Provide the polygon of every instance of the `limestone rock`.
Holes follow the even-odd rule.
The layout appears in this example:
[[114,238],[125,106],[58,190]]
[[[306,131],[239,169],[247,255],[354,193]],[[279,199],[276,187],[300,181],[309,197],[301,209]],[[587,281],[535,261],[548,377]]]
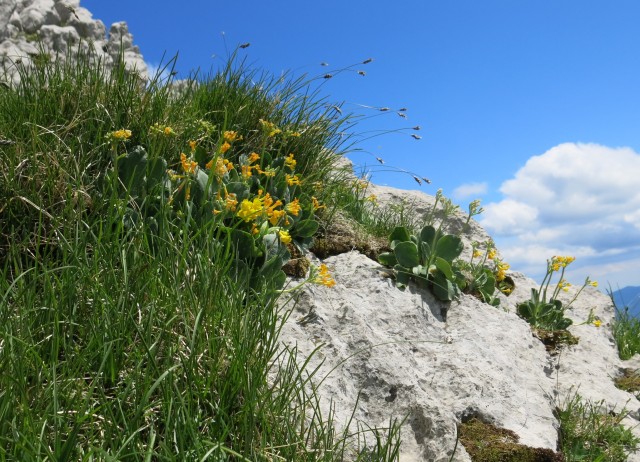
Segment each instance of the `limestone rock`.
[[113,24],[108,35],[102,21],[94,19],[88,10],[80,6],[79,0],[4,0],[0,5],[0,81],[16,84],[19,80],[17,65],[33,66],[32,58],[42,52],[48,53],[52,59],[64,60],[69,55],[73,55],[80,45],[82,51],[89,53],[110,68],[119,60],[122,55],[126,68],[137,73],[143,78],[148,78],[147,66],[138,47],[133,44],[133,37],[128,30],[126,23],[120,22]]
[[[531,289],[538,286],[534,281],[519,273],[510,273],[517,287],[509,297],[501,296],[501,307],[495,308],[467,295],[450,304],[438,301],[429,293],[413,286],[401,292],[378,263],[357,252],[353,251],[324,259],[337,283],[334,288],[306,285],[282,331],[281,339],[284,344],[297,347],[300,363],[310,356],[310,368],[319,367],[315,378],[325,415],[333,406],[337,427],[345,426],[354,411],[354,419],[370,426],[387,427],[391,418],[406,419],[402,429],[401,461],[450,461],[456,441],[456,425],[474,416],[516,433],[524,445],[557,450],[559,425],[554,415],[554,409],[575,392],[595,402],[603,400],[606,409],[631,412],[625,423],[631,428],[638,425],[640,407],[634,396],[615,387],[612,379],[623,370],[609,329],[615,312],[607,296],[588,286],[573,303],[567,315],[575,321],[569,330],[580,339],[578,344],[566,347],[557,355],[549,354],[540,340],[533,335],[530,326],[515,313],[516,304],[529,298]],[[381,203],[410,198],[416,210],[427,211],[434,199],[421,193],[378,187],[372,188]],[[466,243],[489,238],[481,227],[460,212],[449,218],[448,227],[454,232],[462,232]],[[452,461],[470,461],[468,454],[459,444]],[[586,322],[590,312],[603,322],[600,328]],[[576,293],[569,291],[563,301],[568,302]],[[637,461],[639,456],[631,454],[629,461]]]

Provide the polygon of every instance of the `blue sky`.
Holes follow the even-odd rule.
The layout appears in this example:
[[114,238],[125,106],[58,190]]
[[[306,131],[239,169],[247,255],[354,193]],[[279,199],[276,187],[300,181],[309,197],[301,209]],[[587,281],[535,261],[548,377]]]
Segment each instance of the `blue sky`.
[[[586,275],[614,286],[639,285],[640,249],[640,123],[640,26],[640,2],[628,0],[607,1],[547,0],[470,0],[448,1],[414,0],[395,2],[349,0],[313,2],[273,1],[214,2],[199,0],[179,3],[162,0],[81,0],[81,4],[107,25],[125,19],[148,64],[157,66],[162,58],[179,52],[178,77],[185,77],[196,67],[206,71],[223,63],[226,53],[240,43],[252,43],[243,53],[253,65],[279,75],[284,70],[318,76],[373,57],[374,62],[353,68],[366,71],[364,78],[355,72],[341,73],[323,83],[321,92],[346,110],[373,117],[364,120],[355,131],[388,131],[419,125],[422,130],[394,132],[363,141],[358,147],[369,153],[353,153],[350,157],[359,167],[369,169],[376,183],[433,193],[440,188],[465,208],[469,201],[480,197],[486,210],[479,220],[490,231],[511,267],[538,279],[549,256],[566,254],[578,257],[568,277],[578,285]],[[380,172],[375,157],[383,158],[388,166],[410,170],[433,181],[420,188],[408,174]],[[392,111],[384,113],[358,105],[407,109],[405,120]],[[421,140],[411,138],[410,133],[420,134]]]

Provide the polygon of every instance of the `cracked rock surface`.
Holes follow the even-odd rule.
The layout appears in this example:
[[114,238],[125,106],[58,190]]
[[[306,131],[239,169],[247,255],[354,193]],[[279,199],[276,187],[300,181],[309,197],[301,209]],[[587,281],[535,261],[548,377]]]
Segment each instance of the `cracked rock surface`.
[[[354,419],[370,426],[387,427],[391,418],[407,418],[402,428],[401,460],[446,462],[451,458],[456,440],[456,424],[474,417],[515,432],[525,445],[556,450],[558,442],[558,423],[554,415],[555,407],[576,391],[586,399],[596,402],[603,400],[607,408],[619,412],[624,408],[630,413],[624,423],[631,428],[637,427],[640,407],[634,395],[615,388],[613,380],[626,365],[618,357],[610,329],[615,310],[608,297],[594,288],[587,286],[566,314],[575,321],[568,330],[580,339],[578,344],[564,347],[557,356],[549,354],[540,340],[534,336],[528,323],[515,314],[516,304],[529,298],[536,282],[519,273],[510,273],[517,287],[509,297],[501,296],[501,307],[494,308],[469,295],[462,295],[459,301],[447,304],[436,299],[427,291],[411,286],[403,292],[399,290],[378,263],[355,250],[324,259],[336,281],[334,288],[306,285],[281,334],[281,341],[288,346],[297,346],[300,363],[319,348],[311,357],[310,369],[320,366],[315,381],[324,380],[319,390],[325,415],[333,405],[337,426],[345,426],[355,409]],[[472,220],[464,237],[465,242],[482,241],[490,236]],[[408,192],[376,186],[375,193],[381,201],[399,196],[407,197]],[[427,209],[434,198],[412,191],[415,206]],[[458,444],[453,461],[470,461],[466,451]],[[600,328],[584,323],[591,312],[603,322]],[[463,213],[449,225],[457,228],[467,220]],[[638,455],[631,454],[629,461],[639,461]],[[567,301],[575,295],[571,291],[564,295]]]
[[133,39],[125,22],[118,22],[111,25],[108,33],[102,21],[93,18],[91,13],[80,5],[79,0],[1,0],[0,5],[0,80],[14,85],[20,80],[16,65],[23,65],[27,68],[31,67],[43,52],[51,59],[65,59],[68,53],[74,54],[79,48],[104,64],[109,69],[118,61],[121,54],[127,69],[137,72],[142,78],[147,78],[147,66],[138,47],[133,44]]

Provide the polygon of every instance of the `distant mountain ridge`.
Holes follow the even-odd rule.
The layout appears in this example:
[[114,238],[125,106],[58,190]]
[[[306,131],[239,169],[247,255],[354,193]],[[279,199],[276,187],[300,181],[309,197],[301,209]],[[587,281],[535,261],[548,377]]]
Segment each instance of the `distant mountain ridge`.
[[640,317],[640,286],[627,286],[612,293],[616,306],[620,310],[622,310],[626,307],[628,307],[630,316]]

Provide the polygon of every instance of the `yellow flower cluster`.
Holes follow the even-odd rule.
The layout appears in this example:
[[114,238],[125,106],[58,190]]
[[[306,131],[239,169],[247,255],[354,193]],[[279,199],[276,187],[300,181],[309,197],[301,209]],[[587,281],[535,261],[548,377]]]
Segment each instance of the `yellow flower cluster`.
[[312,198],[312,206],[314,211],[317,210],[324,208],[326,208],[326,206],[325,205],[321,205],[317,198],[314,195]]
[[163,135],[168,137],[171,136],[175,136],[176,134],[172,127],[168,126],[164,126],[158,123],[154,123],[150,128],[150,132],[153,134],[158,134]]
[[197,162],[187,158],[187,156],[183,153],[181,153],[180,157],[181,161],[181,165],[184,172],[189,174],[189,173],[193,174],[196,170],[197,165],[198,166]]
[[556,272],[563,268],[567,266],[575,260],[575,257],[569,256],[553,256],[550,263],[552,271]]
[[334,279],[330,275],[328,268],[325,264],[321,264],[319,269],[319,273],[315,279],[315,283],[324,285],[328,287],[333,287],[336,283]]
[[510,268],[510,264],[500,261],[497,265],[496,279],[499,283],[505,279],[507,270]]
[[558,284],[558,287],[565,292],[568,292],[570,287],[573,285],[564,279],[561,279]]
[[294,158],[294,154],[292,153],[291,153],[286,157],[284,162],[286,166],[292,170],[294,170],[297,164],[297,162]]
[[280,241],[284,244],[288,244],[290,243],[292,239],[290,235],[287,231],[281,230],[279,232]]
[[132,131],[127,129],[121,129],[109,133],[107,136],[109,138],[116,141],[125,141],[132,137]]
[[237,216],[246,222],[254,222],[261,218],[266,218],[272,226],[276,226],[284,217],[284,224],[288,226],[289,222],[286,216],[285,210],[293,215],[297,215],[300,211],[300,207],[297,199],[291,202],[284,209],[279,209],[283,204],[281,200],[274,200],[268,192],[264,197],[261,189],[256,197],[252,201],[244,199],[240,205],[240,209],[237,213]]
[[223,135],[223,139],[227,142],[229,143],[233,143],[234,141],[238,141],[242,140],[242,136],[238,135],[239,134],[235,131],[224,131]]
[[297,185],[301,185],[300,179],[299,179],[298,175],[292,175],[286,174],[285,177],[285,179],[288,185],[291,186]]
[[269,137],[273,137],[278,134],[283,132],[282,131],[282,130],[277,127],[274,123],[260,119],[259,120],[265,134]]

